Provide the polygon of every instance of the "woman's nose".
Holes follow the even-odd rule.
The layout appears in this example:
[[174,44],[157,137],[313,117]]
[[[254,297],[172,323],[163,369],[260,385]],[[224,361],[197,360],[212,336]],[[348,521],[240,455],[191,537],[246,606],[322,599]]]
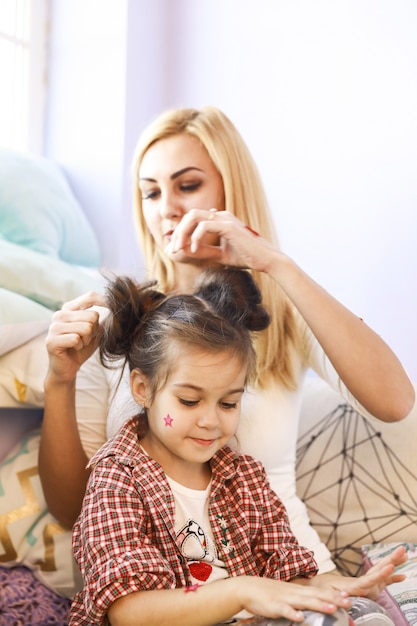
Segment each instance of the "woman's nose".
[[180,201],[173,196],[168,194],[161,196],[160,209],[160,213],[161,217],[171,219],[177,217],[182,217],[185,212]]

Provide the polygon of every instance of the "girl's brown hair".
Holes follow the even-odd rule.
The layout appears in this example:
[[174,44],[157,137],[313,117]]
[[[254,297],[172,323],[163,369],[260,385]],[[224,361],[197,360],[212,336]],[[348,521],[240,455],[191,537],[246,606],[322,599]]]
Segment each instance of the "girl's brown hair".
[[128,277],[116,277],[107,284],[106,299],[110,312],[104,324],[104,332],[100,347],[101,362],[107,367],[110,362],[123,358],[130,370],[138,369],[148,378],[152,397],[165,382],[173,365],[173,358],[178,352],[178,348],[198,348],[214,353],[226,351],[248,366],[248,381],[255,372],[256,355],[252,342],[251,331],[262,331],[270,324],[270,317],[261,302],[261,294],[255,282],[249,273],[239,269],[217,269],[204,271],[198,281],[193,294],[179,295],[166,295],[155,289],[155,283],[148,282],[141,285]]

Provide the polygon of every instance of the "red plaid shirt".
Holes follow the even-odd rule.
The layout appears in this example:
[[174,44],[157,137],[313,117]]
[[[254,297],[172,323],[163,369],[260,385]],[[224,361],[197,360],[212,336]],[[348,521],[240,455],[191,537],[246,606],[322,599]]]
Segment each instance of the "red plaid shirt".
[[[142,452],[133,425],[130,421],[122,427],[119,434],[100,449],[90,462],[93,468],[80,516],[74,527],[73,538],[74,553],[85,581],[84,589],[75,596],[71,610],[70,625],[108,624],[106,614],[110,605],[119,597],[135,591],[184,587],[191,584],[191,574],[177,544],[174,523],[175,504],[171,490],[161,466]],[[312,552],[300,547],[290,529],[285,507],[271,489],[262,464],[248,455],[238,455],[225,446],[211,459],[212,475],[209,509],[209,517],[219,556],[225,563],[230,576],[249,575],[288,580],[297,577],[313,577],[318,571]]]

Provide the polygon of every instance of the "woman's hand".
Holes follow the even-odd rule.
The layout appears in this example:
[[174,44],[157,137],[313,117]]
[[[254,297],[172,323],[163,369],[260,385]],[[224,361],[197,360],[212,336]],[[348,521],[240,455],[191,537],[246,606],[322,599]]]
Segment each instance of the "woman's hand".
[[330,586],[334,589],[347,591],[350,596],[363,596],[375,600],[380,593],[387,585],[404,580],[405,576],[401,574],[395,573],[395,568],[407,561],[407,555],[404,546],[399,546],[396,550],[382,559],[363,575],[358,577],[347,577],[330,574],[326,574],[318,575],[315,580],[320,585]]
[[[226,211],[192,209],[185,215],[177,226],[165,251],[174,261],[179,252],[191,259],[206,260],[224,265],[234,266],[266,272],[273,259],[277,257],[280,253],[272,244],[256,233],[230,213]],[[206,243],[213,241],[213,235],[216,236],[217,243]]]
[[105,312],[90,307],[105,307],[105,300],[103,295],[94,292],[90,292],[63,305],[62,309],[55,313],[46,338],[46,345],[49,355],[49,365],[48,378],[65,383],[73,380],[82,364],[88,359],[97,348],[102,332],[101,322]]

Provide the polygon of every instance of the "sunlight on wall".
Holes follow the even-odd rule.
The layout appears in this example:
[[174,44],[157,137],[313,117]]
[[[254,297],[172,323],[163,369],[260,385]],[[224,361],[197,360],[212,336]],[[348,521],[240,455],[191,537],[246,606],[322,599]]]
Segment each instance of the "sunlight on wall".
[[0,146],[23,151],[27,150],[41,154],[43,145],[45,82],[45,65],[47,38],[47,25],[48,13],[46,0],[3,0],[0,4],[0,74],[2,82],[2,92],[0,100]]

